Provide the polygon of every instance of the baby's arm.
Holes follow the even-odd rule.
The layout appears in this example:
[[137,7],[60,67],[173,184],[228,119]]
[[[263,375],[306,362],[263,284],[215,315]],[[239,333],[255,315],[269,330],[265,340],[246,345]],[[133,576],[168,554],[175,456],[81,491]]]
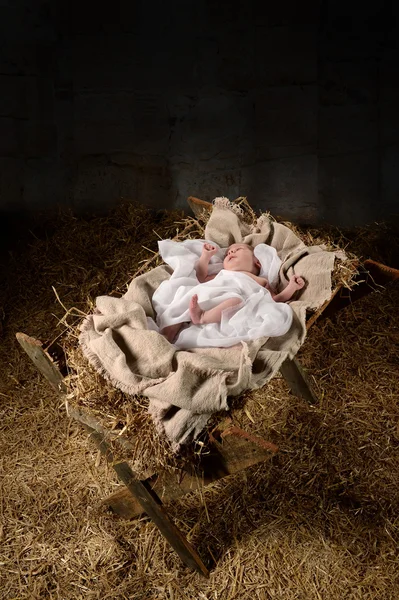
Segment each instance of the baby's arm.
[[215,275],[208,275],[208,268],[210,260],[217,252],[217,248],[210,244],[206,243],[203,247],[201,256],[196,266],[196,275],[199,282],[202,283],[214,279]]
[[285,302],[291,299],[294,294],[298,289],[302,289],[306,283],[302,277],[294,275],[290,278],[288,286],[281,292],[275,295],[271,294],[275,302]]

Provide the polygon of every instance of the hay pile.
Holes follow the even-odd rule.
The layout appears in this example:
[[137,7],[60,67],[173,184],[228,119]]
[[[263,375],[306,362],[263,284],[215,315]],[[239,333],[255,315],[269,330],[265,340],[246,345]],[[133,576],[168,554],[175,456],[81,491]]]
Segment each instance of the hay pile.
[[[69,422],[59,401],[15,343],[14,335],[18,329],[41,339],[51,339],[64,329],[55,327],[66,315],[50,286],[54,286],[64,306],[79,309],[67,317],[72,324],[87,307],[87,298],[115,290],[122,294],[132,274],[155,252],[159,224],[144,210],[148,225],[143,243],[136,211],[126,233],[114,212],[113,216],[86,221],[63,215],[51,238],[32,241],[32,247],[10,257],[4,309],[1,357],[3,376],[0,382],[1,415],[0,452],[1,459],[0,597],[6,599],[100,599],[248,600],[252,598],[390,600],[399,596],[398,521],[399,508],[398,421],[398,320],[399,290],[397,284],[368,296],[332,319],[313,326],[299,355],[313,381],[321,402],[312,406],[292,396],[281,378],[235,402],[233,415],[238,424],[276,443],[281,449],[272,462],[254,467],[175,502],[169,512],[206,561],[216,564],[208,581],[186,570],[155,527],[145,518],[132,522],[120,521],[101,511],[98,501],[116,489],[117,483],[80,428]],[[105,259],[112,247],[124,273],[118,277]],[[176,234],[176,219],[183,221],[182,215],[171,215],[170,238]],[[371,252],[363,258],[382,259]],[[121,206],[117,210],[140,210]],[[354,244],[347,249],[359,253]],[[109,245],[102,254],[102,244]]]

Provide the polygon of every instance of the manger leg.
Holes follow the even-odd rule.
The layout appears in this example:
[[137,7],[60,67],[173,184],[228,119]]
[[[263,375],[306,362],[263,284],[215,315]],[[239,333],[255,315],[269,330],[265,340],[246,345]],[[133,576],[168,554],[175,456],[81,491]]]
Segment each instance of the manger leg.
[[318,399],[316,395],[313,391],[304,370],[297,359],[293,358],[294,359],[286,359],[280,368],[280,371],[293,394],[308,401],[311,405],[317,403]]
[[41,342],[23,333],[19,332],[16,335],[16,339],[32,361],[36,367],[44,376],[58,393],[66,393],[66,387],[63,380],[64,378],[57,366],[52,360],[50,356],[45,351]]
[[205,576],[209,578],[209,572],[196,551],[181,532],[172,521],[163,508],[160,500],[147,484],[141,481],[136,478],[128,463],[124,462],[115,462],[110,448],[100,433],[86,425],[85,426],[86,430],[90,432],[91,436],[102,453],[110,463],[116,472],[119,478],[125,485],[129,491],[139,502],[143,510],[151,519],[179,556],[185,565]]

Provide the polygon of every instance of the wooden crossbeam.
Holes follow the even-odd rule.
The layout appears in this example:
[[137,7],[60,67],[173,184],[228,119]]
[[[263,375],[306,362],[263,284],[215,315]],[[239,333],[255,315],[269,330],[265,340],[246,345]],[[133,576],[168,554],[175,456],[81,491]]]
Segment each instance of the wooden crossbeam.
[[[167,504],[193,491],[201,488],[229,475],[236,473],[256,464],[270,459],[278,449],[275,445],[257,436],[251,435],[236,426],[229,426],[225,431],[215,430],[210,436],[210,452],[200,457],[198,464],[187,466],[177,474],[166,471],[160,471],[146,480],[145,484],[154,491],[163,503]],[[103,503],[122,518],[131,519],[136,517],[144,512],[142,505],[122,488],[105,499]]]
[[206,201],[197,198],[192,196],[191,196],[187,198],[187,202],[196,217],[201,216],[204,212],[205,211],[207,212],[211,212],[213,208],[212,204]]

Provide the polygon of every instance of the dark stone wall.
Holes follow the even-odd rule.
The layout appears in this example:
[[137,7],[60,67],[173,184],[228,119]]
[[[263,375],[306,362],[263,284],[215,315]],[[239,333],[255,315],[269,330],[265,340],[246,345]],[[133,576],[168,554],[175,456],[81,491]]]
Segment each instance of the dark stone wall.
[[398,212],[399,102],[397,28],[398,4],[384,0],[379,3],[286,0],[275,3],[195,1],[117,2],[113,4],[16,0],[0,1],[0,36],[3,42],[0,53],[0,211],[22,214],[62,204],[71,205],[76,211],[106,210],[122,195],[158,208],[183,207],[189,194],[209,200],[221,194],[233,198],[245,194],[254,206],[297,222],[326,223],[349,226],[387,218]]

